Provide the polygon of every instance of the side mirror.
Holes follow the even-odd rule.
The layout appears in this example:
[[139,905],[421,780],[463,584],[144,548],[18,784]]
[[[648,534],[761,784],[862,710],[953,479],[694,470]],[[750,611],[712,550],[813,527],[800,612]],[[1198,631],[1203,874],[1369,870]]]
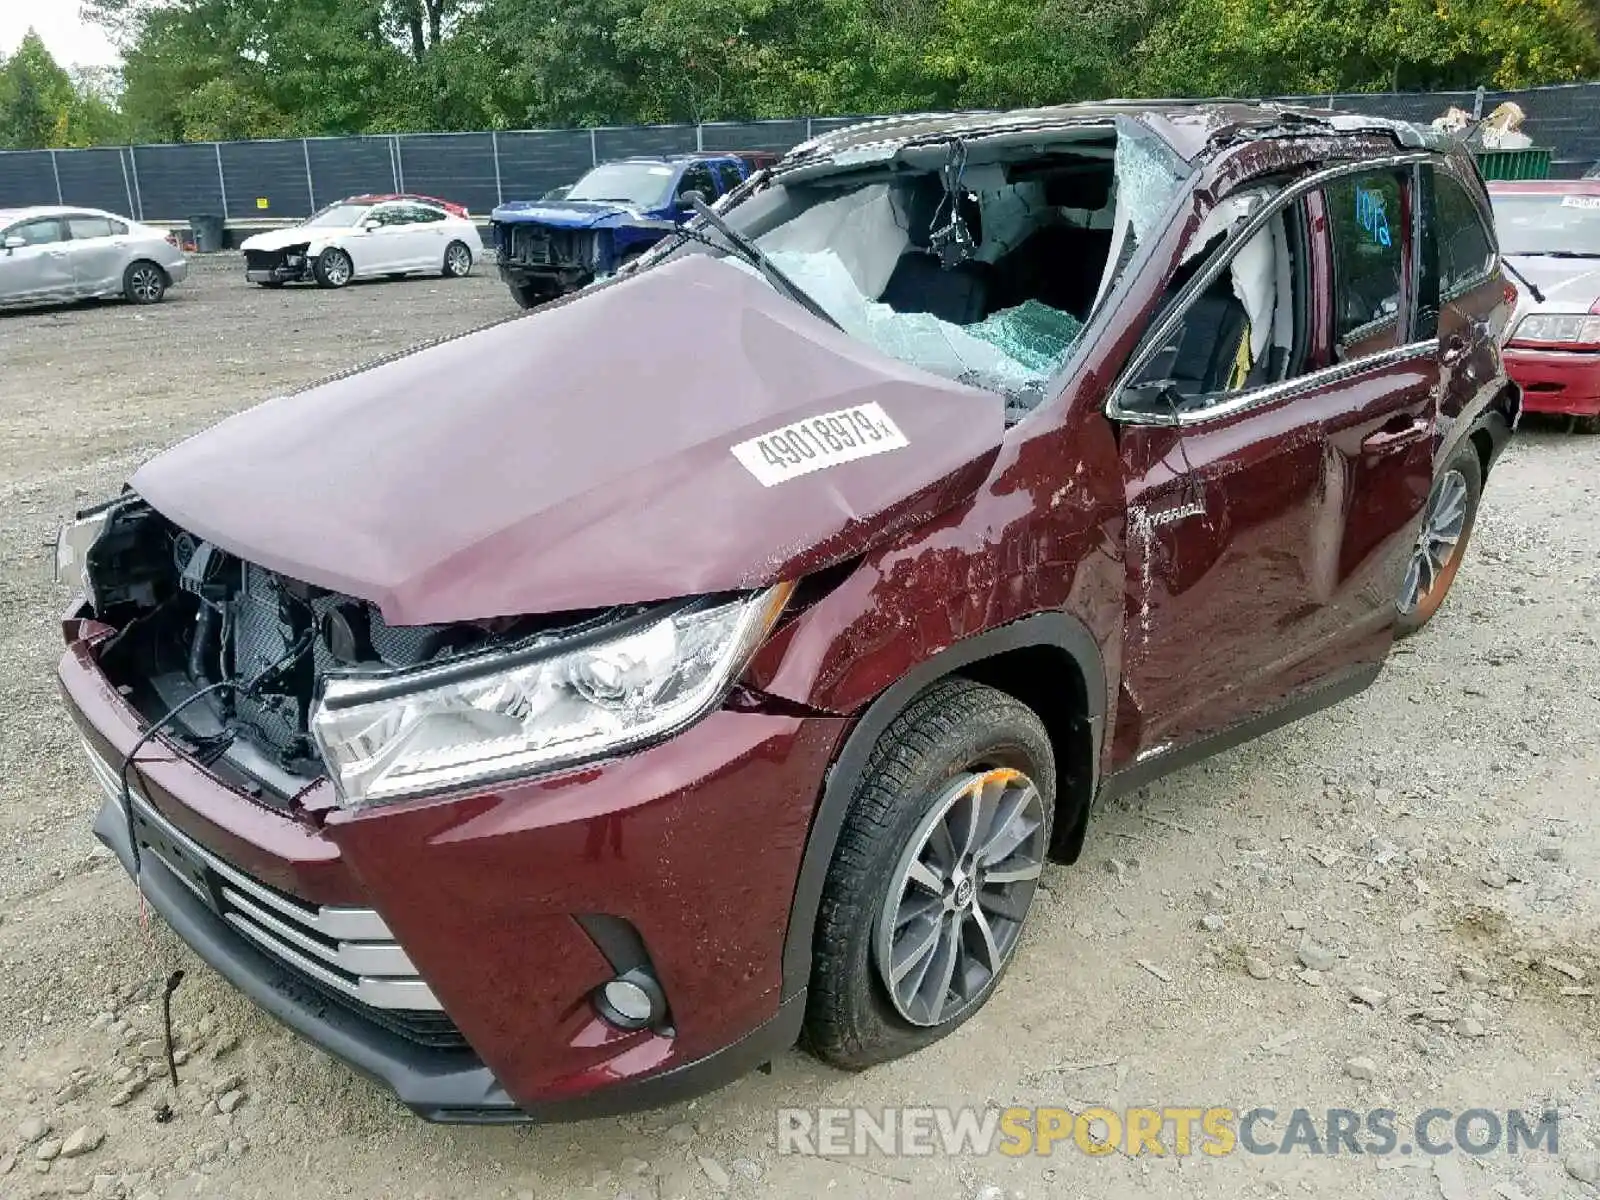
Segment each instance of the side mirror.
[[1124,388],[1118,399],[1119,407],[1128,412],[1171,414],[1185,407],[1185,399],[1179,390],[1176,381],[1170,378],[1144,382]]
[[359,225],[359,229],[364,232],[372,232],[380,228],[380,222],[373,220],[365,220]]
[[24,247],[28,244],[25,239],[19,236],[9,236],[4,239],[3,246],[8,254],[16,249]]
[[697,189],[690,189],[679,194],[677,201],[677,205],[680,211],[687,213],[693,213],[696,209],[696,201],[702,203],[709,204],[709,200],[703,192]]

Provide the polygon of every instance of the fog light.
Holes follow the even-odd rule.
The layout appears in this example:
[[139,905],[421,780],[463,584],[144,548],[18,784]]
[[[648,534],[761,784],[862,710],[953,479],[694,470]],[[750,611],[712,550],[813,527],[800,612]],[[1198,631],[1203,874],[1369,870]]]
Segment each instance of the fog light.
[[658,983],[648,971],[641,967],[602,985],[595,993],[594,1004],[599,1016],[620,1029],[635,1030],[658,1024],[665,1015],[665,999]]

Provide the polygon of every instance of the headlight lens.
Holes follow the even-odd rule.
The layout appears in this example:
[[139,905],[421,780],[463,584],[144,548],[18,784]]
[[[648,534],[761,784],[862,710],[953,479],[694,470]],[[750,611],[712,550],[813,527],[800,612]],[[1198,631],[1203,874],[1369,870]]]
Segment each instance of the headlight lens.
[[344,806],[352,808],[533,773],[609,755],[669,736],[701,717],[720,701],[775,623],[792,588],[785,583],[723,604],[695,603],[654,619],[646,615],[609,634],[605,630],[517,654],[486,657],[383,678],[333,677],[323,688],[310,727]]
[[88,572],[87,556],[90,549],[100,536],[111,516],[108,508],[93,514],[78,518],[63,525],[58,532],[55,549],[54,578],[59,583],[66,583],[82,591],[93,605],[94,598]]
[[1580,314],[1533,314],[1523,319],[1518,326],[1514,340],[1585,345],[1600,345],[1600,316]]

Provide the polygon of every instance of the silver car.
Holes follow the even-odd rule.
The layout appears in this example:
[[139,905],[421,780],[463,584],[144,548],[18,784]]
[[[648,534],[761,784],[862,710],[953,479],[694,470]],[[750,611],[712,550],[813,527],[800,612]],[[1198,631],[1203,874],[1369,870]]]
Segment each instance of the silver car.
[[168,287],[185,279],[188,264],[175,239],[165,232],[100,210],[55,206],[40,206],[20,209],[0,209],[0,307],[40,304],[119,295],[138,305],[160,302]]

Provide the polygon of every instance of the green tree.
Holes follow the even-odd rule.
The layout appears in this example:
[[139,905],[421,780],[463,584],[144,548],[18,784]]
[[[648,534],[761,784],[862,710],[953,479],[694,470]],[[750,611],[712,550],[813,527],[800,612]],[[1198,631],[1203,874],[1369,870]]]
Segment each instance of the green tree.
[[71,116],[76,98],[70,77],[55,61],[36,33],[31,28],[24,36],[16,52],[0,69],[0,143],[11,148],[45,148],[68,144]]

